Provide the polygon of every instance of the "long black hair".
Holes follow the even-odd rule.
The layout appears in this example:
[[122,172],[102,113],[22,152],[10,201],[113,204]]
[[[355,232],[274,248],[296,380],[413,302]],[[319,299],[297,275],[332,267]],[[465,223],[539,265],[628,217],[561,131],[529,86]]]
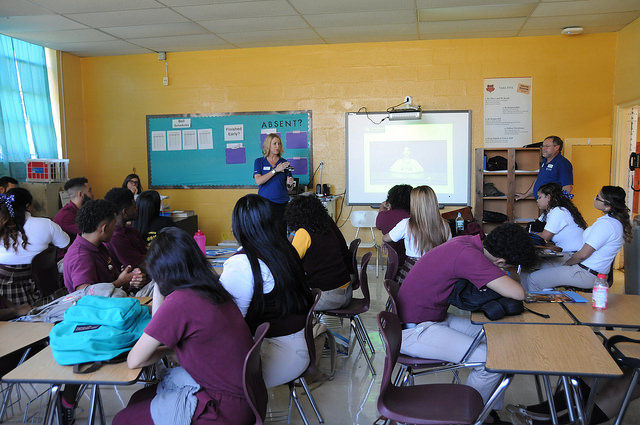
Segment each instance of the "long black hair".
[[216,305],[232,300],[231,296],[220,283],[218,275],[212,270],[210,265],[192,237],[183,230],[174,227],[162,229],[150,245],[145,262],[146,269],[150,276],[156,283],[162,295],[166,296],[178,289],[191,289]]
[[21,236],[22,240],[21,244],[22,248],[26,249],[28,242],[28,238],[24,230],[28,205],[32,203],[33,198],[29,191],[23,188],[13,188],[3,195],[0,195],[0,239],[5,249],[12,247],[16,252],[18,247],[18,236]]
[[140,177],[136,174],[130,174],[126,176],[122,185],[122,188],[128,189],[127,185],[130,180],[134,179],[134,178],[138,180],[136,185],[138,190],[139,195],[142,191],[142,187],[140,181]]
[[574,221],[580,228],[584,229],[588,228],[586,222],[577,208],[572,201],[563,194],[561,186],[556,183],[549,183],[542,185],[537,192],[549,196],[550,196],[549,203],[545,212],[544,213],[544,221],[546,221],[546,216],[551,209],[555,207],[561,207],[567,209],[570,213]]
[[232,229],[234,235],[241,245],[250,263],[254,284],[253,296],[245,318],[248,323],[258,322],[265,308],[263,282],[259,261],[262,260],[271,272],[275,283],[273,291],[278,300],[279,318],[283,318],[292,314],[305,314],[310,308],[312,301],[312,295],[309,287],[306,282],[303,266],[297,253],[281,231],[276,219],[273,215],[271,207],[266,199],[254,194],[244,196],[237,201],[232,214]]
[[625,201],[626,195],[625,190],[618,186],[603,186],[600,192],[602,196],[604,203],[610,207],[608,215],[620,221],[623,227],[623,235],[625,242],[631,242],[633,235],[630,220],[629,208],[627,206]]
[[289,202],[285,211],[285,220],[289,229],[293,231],[303,228],[309,232],[324,234],[328,234],[331,230],[331,219],[321,201],[315,196],[298,196]]
[[148,233],[150,225],[160,214],[161,198],[158,192],[154,190],[148,190],[141,193],[136,201],[138,212],[138,214],[135,226],[139,233],[144,236]]

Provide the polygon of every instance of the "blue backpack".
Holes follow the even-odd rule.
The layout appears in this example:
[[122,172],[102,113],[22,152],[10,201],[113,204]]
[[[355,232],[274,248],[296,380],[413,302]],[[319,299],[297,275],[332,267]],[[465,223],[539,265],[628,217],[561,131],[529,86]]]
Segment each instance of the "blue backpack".
[[[102,363],[123,361],[127,358],[123,354],[127,353],[141,336],[151,317],[148,307],[140,305],[139,299],[131,298],[112,298],[97,296],[84,296],[77,303],[66,310],[63,321],[54,326],[50,333],[50,343],[54,359],[61,365],[74,365],[74,373],[89,373],[99,369]],[[83,370],[87,363],[89,367]]]

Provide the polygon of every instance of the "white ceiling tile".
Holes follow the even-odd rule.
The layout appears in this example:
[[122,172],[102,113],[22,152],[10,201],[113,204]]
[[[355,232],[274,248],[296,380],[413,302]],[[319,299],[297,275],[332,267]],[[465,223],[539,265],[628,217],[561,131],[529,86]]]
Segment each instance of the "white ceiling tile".
[[284,40],[266,41],[262,40],[254,41],[240,42],[234,43],[237,47],[242,48],[272,47],[286,46],[303,45],[312,45],[323,44],[322,41],[316,38],[310,39],[304,39]]
[[469,20],[457,21],[420,22],[419,26],[420,34],[447,34],[464,33],[492,31],[500,31],[519,30],[525,21],[525,18],[503,18],[501,19]]
[[53,43],[46,46],[57,50],[68,52],[81,57],[118,55],[137,54],[153,53],[153,51],[149,49],[134,45],[125,41],[117,40],[113,41],[80,43]]
[[198,35],[189,35],[170,37],[160,37],[133,39],[129,40],[132,43],[157,51],[186,51],[212,49],[232,48],[232,46],[218,37],[212,34],[202,34]]
[[582,0],[580,1],[571,1],[561,2],[541,3],[531,15],[535,17],[567,15],[590,14],[619,12],[623,12],[640,10],[640,0]]
[[125,39],[140,38],[161,37],[166,36],[189,35],[207,33],[206,29],[194,23],[188,22],[183,22],[179,23],[173,23],[131,26],[114,27],[105,28],[102,30],[117,37]]
[[33,4],[25,0],[7,0],[0,2],[0,17],[13,16],[40,15],[46,15],[51,14],[51,11]]
[[374,25],[381,24],[399,24],[416,23],[416,17],[415,11],[409,10],[396,10],[394,11],[378,11],[356,12],[351,12],[336,14],[305,15],[304,18],[314,27],[330,27]]
[[266,30],[275,28],[282,29],[286,29],[309,28],[308,24],[298,15],[292,15],[288,16],[261,17],[251,18],[227,19],[222,20],[204,21],[198,21],[199,24],[211,31],[218,34],[262,30]]
[[538,3],[539,0],[417,0],[416,4],[418,9],[435,8],[457,7],[470,6],[495,5],[506,4],[523,4]]
[[286,0],[267,0],[263,1],[252,1],[237,3],[225,3],[195,6],[175,7],[174,9],[179,13],[193,20],[215,20],[237,18],[257,17],[268,16],[276,16],[297,15],[294,9],[293,10]]
[[37,32],[30,32],[11,34],[13,33],[8,33],[8,35],[13,35],[17,38],[25,41],[41,45],[48,43],[69,43],[78,42],[78,40],[82,40],[82,42],[90,42],[116,40],[114,37],[94,29],[80,29],[76,30],[47,31]]
[[333,27],[319,28],[316,29],[319,34],[325,39],[347,38],[351,36],[358,36],[379,35],[383,37],[404,35],[410,39],[415,39],[411,37],[417,37],[417,31],[416,24],[391,24],[387,25],[378,25],[356,26]]
[[142,9],[161,8],[164,6],[155,0],[29,0],[61,14],[100,12],[129,10]]
[[394,10],[415,10],[414,0],[395,0],[391,1],[387,0],[289,0],[293,6],[302,14],[340,13],[349,12],[375,11]]
[[534,4],[521,4],[519,5],[496,5],[476,6],[454,7],[427,9],[420,9],[418,14],[420,22],[437,21],[445,21],[475,19],[507,18],[516,17],[528,17],[536,5]]
[[79,14],[74,14],[66,15],[70,18],[92,27],[99,28],[153,24],[159,24],[181,22],[187,22],[187,19],[167,8],[159,9],[132,10],[125,13],[121,12],[107,12]]
[[220,36],[232,44],[242,43],[263,41],[267,42],[272,41],[294,40],[301,39],[316,43],[321,43],[322,41],[311,29],[291,29],[287,30],[278,30],[256,31],[247,31],[239,33],[229,33]]
[[474,38],[486,38],[509,37],[513,37],[517,36],[517,31],[513,30],[506,30],[504,31],[489,31],[461,33],[457,33],[453,34],[451,33],[429,34],[421,35],[420,39],[424,40],[431,39],[451,39]]
[[329,43],[350,43],[373,42],[405,41],[412,40],[418,40],[419,38],[417,32],[411,35],[401,34],[381,34],[373,32],[365,33],[340,36],[329,36],[324,39]]
[[600,26],[616,26],[620,29],[640,16],[640,11],[636,12],[617,13],[605,14],[576,15],[572,16],[557,16],[529,18],[522,29],[551,28],[555,28],[559,31],[563,28],[569,26],[581,26],[585,28]]
[[[253,0],[160,0],[163,4],[169,7],[181,6],[202,5],[207,5],[223,3],[237,3],[241,2],[252,1]],[[257,0],[260,1],[265,1],[263,0]]]
[[[529,29],[524,29],[519,32],[518,36],[535,36],[556,35],[560,35],[560,29],[556,28],[531,28]],[[583,34],[591,34],[600,33],[617,32],[620,28],[619,24],[614,26],[602,26],[586,27]]]
[[7,17],[0,19],[0,33],[13,32],[11,33],[32,32],[46,30],[52,31],[56,30],[77,29],[83,29],[88,27],[59,15],[42,15],[40,16],[23,16]]

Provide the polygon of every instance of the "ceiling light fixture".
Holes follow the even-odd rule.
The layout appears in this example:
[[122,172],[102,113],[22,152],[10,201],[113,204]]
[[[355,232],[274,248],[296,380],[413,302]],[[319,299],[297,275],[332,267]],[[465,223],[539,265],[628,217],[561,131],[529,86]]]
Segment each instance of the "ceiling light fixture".
[[571,26],[569,27],[564,27],[561,32],[562,35],[578,35],[583,33],[584,29],[583,27],[577,26]]

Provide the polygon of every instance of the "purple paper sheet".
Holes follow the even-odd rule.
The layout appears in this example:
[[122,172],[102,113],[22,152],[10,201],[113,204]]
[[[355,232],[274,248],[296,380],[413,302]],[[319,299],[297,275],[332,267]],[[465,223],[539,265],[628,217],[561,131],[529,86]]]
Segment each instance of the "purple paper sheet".
[[[266,133],[261,133],[260,135],[260,139],[261,147],[265,139],[268,134]],[[275,133],[276,134],[282,139],[280,131]]]
[[307,148],[307,132],[303,131],[297,132],[286,132],[286,147],[289,149],[300,149]]
[[241,164],[246,163],[245,147],[240,148],[225,148],[225,155],[227,164]]
[[291,163],[289,164],[294,167],[294,171],[291,173],[294,175],[304,175],[308,174],[308,162],[307,158],[291,158],[287,160]]

